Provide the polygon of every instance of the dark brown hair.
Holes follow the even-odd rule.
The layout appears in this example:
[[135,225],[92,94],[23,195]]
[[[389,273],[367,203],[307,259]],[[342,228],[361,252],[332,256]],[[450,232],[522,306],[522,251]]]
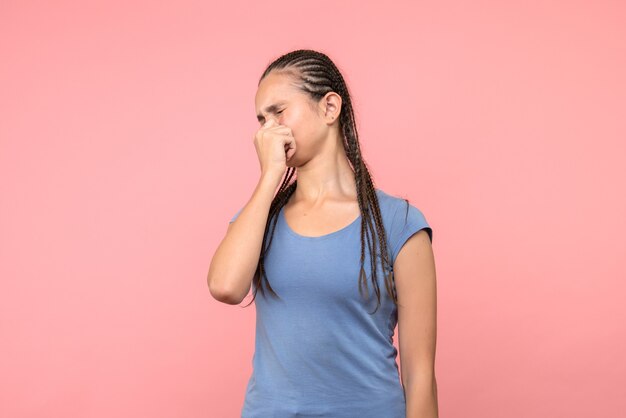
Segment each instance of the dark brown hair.
[[[347,157],[354,173],[361,217],[361,265],[358,282],[359,293],[363,296],[363,288],[365,288],[365,297],[369,298],[367,279],[364,267],[365,259],[365,244],[367,243],[370,255],[379,254],[370,257],[372,277],[371,278],[377,299],[376,311],[380,305],[380,292],[377,279],[376,261],[380,256],[385,274],[385,287],[396,305],[397,297],[390,258],[386,240],[386,235],[374,183],[361,153],[351,98],[343,77],[337,67],[326,54],[312,50],[301,49],[284,54],[269,64],[263,73],[258,84],[272,71],[283,73],[293,77],[295,84],[316,103],[330,91],[337,93],[342,99],[339,124]],[[297,177],[290,182],[296,171],[295,167],[288,167],[281,184],[270,206],[259,262],[253,280],[255,287],[254,296],[250,304],[255,300],[258,288],[265,296],[264,283],[273,295],[280,298],[272,288],[266,274],[264,266],[264,257],[272,241],[279,213],[297,187]],[[266,239],[269,232],[269,241],[266,247]]]

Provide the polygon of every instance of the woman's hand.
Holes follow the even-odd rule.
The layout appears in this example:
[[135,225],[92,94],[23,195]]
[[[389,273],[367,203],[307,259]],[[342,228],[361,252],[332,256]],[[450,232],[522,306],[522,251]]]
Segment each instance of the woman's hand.
[[278,124],[274,119],[269,119],[257,132],[254,139],[254,143],[259,160],[262,174],[276,174],[282,176],[286,170],[287,162],[294,154],[296,150],[296,144],[290,127]]

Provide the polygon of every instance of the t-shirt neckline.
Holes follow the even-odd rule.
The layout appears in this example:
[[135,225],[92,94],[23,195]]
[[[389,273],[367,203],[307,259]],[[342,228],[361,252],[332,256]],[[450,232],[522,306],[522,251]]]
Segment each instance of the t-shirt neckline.
[[[293,230],[288,224],[284,215],[284,205],[279,212],[279,218],[288,233],[293,236],[300,239],[309,240],[322,240],[332,238],[346,232],[357,225],[357,223],[362,219],[362,215],[360,212],[358,217],[349,224],[335,231],[319,236],[308,236],[302,235]],[[375,191],[379,192],[378,187]],[[379,196],[380,199],[380,193]]]
[[339,229],[324,235],[318,236],[308,236],[302,235],[293,230],[288,224],[284,215],[284,207],[282,207],[279,214],[282,222],[289,234],[300,239],[309,240],[321,240],[325,239],[332,238],[350,229],[358,223],[361,218],[361,214],[354,220],[349,224]]

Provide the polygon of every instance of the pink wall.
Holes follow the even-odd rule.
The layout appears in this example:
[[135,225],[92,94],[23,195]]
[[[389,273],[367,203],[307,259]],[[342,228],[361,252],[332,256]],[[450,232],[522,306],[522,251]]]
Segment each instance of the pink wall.
[[213,301],[205,284],[209,263],[232,215],[247,201],[260,173],[251,137],[258,127],[253,110],[257,79],[268,61],[291,49],[312,48],[328,53],[343,71],[354,97],[364,154],[380,188],[407,197],[425,213],[434,230],[439,302],[437,369],[441,417],[623,417],[626,410],[625,268],[626,6],[620,1],[502,2],[403,2],[321,1],[306,7],[300,2],[158,2],[1,2],[0,16],[0,417],[237,417],[253,361],[254,311]]

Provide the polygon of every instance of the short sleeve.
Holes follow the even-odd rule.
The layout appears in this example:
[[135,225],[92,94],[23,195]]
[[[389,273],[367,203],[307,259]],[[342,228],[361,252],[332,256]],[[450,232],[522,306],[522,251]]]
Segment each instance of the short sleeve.
[[396,258],[401,249],[411,236],[424,228],[427,232],[432,243],[433,232],[424,215],[418,208],[403,200],[402,204],[397,210],[392,221],[390,237],[390,241],[392,250],[392,264],[395,263]]
[[231,219],[229,222],[230,223],[234,222],[235,220],[239,215],[243,209],[243,207],[239,209]]

